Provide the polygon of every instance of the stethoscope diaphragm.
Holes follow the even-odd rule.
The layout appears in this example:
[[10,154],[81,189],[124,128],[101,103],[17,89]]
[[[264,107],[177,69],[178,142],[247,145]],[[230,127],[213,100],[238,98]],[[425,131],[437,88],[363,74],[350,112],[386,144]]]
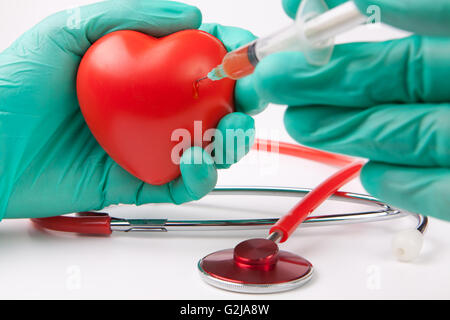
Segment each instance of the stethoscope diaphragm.
[[300,287],[306,283],[311,279],[313,272],[313,267],[311,263],[305,259],[295,254],[286,251],[278,250],[278,246],[274,241],[267,239],[251,239],[240,243],[233,249],[222,250],[208,255],[199,261],[198,266],[202,279],[210,285],[229,291],[245,293],[272,293],[286,291]]

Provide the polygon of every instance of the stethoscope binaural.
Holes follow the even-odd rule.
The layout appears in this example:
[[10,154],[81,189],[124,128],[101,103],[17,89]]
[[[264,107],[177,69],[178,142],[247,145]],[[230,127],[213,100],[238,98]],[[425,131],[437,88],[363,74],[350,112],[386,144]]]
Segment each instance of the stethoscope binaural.
[[[32,219],[33,223],[38,227],[51,230],[87,234],[110,234],[114,231],[129,232],[157,232],[197,230],[223,230],[238,229],[245,230],[271,227],[267,238],[252,239],[241,242],[233,249],[222,250],[208,255],[199,261],[198,266],[201,276],[210,285],[230,291],[252,293],[267,293],[284,291],[299,287],[312,278],[313,266],[309,261],[295,254],[280,250],[277,244],[286,241],[298,226],[337,225],[351,223],[373,222],[406,216],[414,216],[417,220],[416,228],[399,233],[393,240],[393,251],[399,260],[406,261],[414,259],[420,252],[422,245],[422,238],[428,223],[427,217],[391,207],[370,196],[346,192],[338,191],[339,188],[358,175],[364,163],[352,158],[287,143],[257,140],[254,148],[260,151],[277,152],[282,154],[305,158],[332,165],[345,166],[315,189],[260,187],[225,187],[217,188],[211,193],[217,195],[252,195],[302,197],[301,201],[286,215],[279,219],[201,220],[133,219],[112,218],[106,213],[82,212],[75,216],[62,216],[46,218]],[[309,215],[327,199],[371,205],[377,209],[365,212],[311,216]]]

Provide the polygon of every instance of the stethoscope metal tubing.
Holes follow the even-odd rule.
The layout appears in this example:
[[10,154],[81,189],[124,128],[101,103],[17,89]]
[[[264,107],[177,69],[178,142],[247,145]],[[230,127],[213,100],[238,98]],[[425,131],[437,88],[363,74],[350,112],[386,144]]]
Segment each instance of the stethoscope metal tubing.
[[[129,232],[157,232],[180,231],[214,231],[268,229],[277,222],[279,218],[259,219],[217,220],[178,220],[156,219],[124,219],[112,218],[110,223],[112,231]],[[382,209],[373,211],[315,216],[307,218],[301,227],[320,226],[329,226],[345,224],[374,222],[399,218],[409,215],[415,217],[418,222],[416,229],[423,233],[425,231],[428,221],[426,217],[394,208],[386,204],[371,196],[347,192],[338,192],[330,197],[330,200],[353,203],[364,204],[381,207]],[[219,187],[212,191],[212,195],[232,195],[275,196],[294,197],[305,196],[312,189],[302,188],[270,187]]]

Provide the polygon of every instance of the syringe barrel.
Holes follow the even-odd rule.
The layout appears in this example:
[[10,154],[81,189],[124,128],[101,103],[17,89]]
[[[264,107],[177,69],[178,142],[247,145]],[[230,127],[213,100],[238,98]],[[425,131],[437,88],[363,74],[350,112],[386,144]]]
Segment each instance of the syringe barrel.
[[349,1],[343,4],[321,14],[317,14],[306,21],[299,16],[294,24],[267,37],[258,39],[255,48],[257,57],[260,60],[270,54],[282,51],[304,51],[319,48],[338,35],[355,27],[364,23],[368,18],[360,13],[353,1]]
[[[303,31],[305,38],[312,43],[316,43],[327,40],[352,29],[357,26],[362,24],[367,21],[367,17],[360,12],[352,0],[347,2],[328,11],[314,18],[303,23]],[[301,20],[295,22],[302,24]]]
[[[343,4],[323,13],[312,11],[304,15],[300,12],[295,23],[267,37],[258,39],[253,42],[227,54],[224,59],[222,65],[212,71],[209,76],[211,80],[218,80],[227,77],[236,80],[251,74],[260,60],[273,53],[284,51],[302,51],[307,55],[317,49],[332,47],[334,43],[334,37],[359,25],[363,24],[368,18],[360,13],[353,1],[349,1]],[[315,61],[309,63],[318,64],[327,63],[328,59],[320,59],[318,63]],[[329,54],[331,57],[331,50]]]
[[258,39],[255,43],[255,54],[259,61],[267,56],[274,53],[284,51],[302,51],[304,42],[301,39],[297,26],[294,24],[285,28],[273,34],[263,38]]
[[208,76],[211,80],[219,80],[225,77],[235,80],[237,80],[247,76],[253,73],[257,64],[258,64],[259,60],[256,54],[255,47],[256,43],[255,41],[249,44],[231,52],[227,53],[223,60],[221,65],[213,70]]

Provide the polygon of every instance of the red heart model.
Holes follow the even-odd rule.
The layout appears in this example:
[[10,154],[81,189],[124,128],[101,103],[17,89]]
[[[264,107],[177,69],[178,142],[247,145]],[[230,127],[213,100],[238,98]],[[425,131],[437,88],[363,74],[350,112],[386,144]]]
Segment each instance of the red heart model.
[[172,158],[172,151],[181,141],[173,141],[172,135],[175,129],[186,129],[192,138],[190,145],[198,145],[203,147],[209,142],[194,141],[194,121],[201,121],[202,134],[209,129],[216,128],[221,118],[234,110],[234,81],[227,79],[215,82],[208,80],[200,81],[197,93],[195,83],[213,68],[220,64],[227,51],[221,42],[213,36],[205,32],[197,30],[184,30],[159,39],[139,32],[131,31],[119,31],[108,34],[92,45],[83,58],[78,71],[77,82],[78,98],[82,112],[91,131],[104,150],[123,168],[136,177],[150,184],[159,185],[167,183],[180,175],[179,166]]

